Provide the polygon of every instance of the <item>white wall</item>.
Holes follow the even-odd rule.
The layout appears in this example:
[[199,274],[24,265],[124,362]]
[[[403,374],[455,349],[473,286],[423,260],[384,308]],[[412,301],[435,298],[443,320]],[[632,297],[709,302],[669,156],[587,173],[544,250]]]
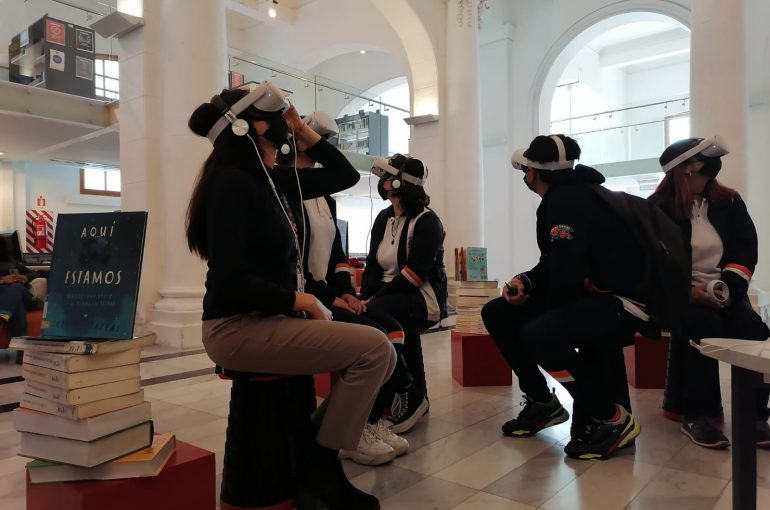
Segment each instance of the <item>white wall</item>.
[[[120,209],[120,197],[114,197],[80,195],[80,180],[79,167],[41,162],[15,162],[13,166],[14,179],[16,183],[16,195],[14,228],[21,232],[25,232],[25,209],[45,209],[56,214],[65,213],[108,212]],[[38,196],[43,196],[46,200],[46,207],[38,207],[36,203]],[[25,244],[23,235],[19,239]]]
[[369,226],[380,211],[390,205],[388,201],[381,200],[376,191],[377,180],[373,178],[372,183],[374,195],[371,199],[363,197],[357,197],[349,196],[336,198],[338,218],[348,221],[348,246],[350,254],[357,253],[367,254],[369,250]]

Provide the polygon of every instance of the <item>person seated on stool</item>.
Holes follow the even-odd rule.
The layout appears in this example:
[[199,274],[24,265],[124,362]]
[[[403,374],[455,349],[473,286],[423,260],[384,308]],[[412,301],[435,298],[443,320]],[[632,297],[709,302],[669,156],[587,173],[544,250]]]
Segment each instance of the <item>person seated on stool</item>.
[[0,266],[0,328],[7,328],[10,337],[27,335],[27,312],[33,304],[33,300],[40,301],[44,300],[47,286],[47,280],[39,276],[37,272],[28,268],[20,262],[12,262]]
[[[702,338],[722,337],[764,341],[770,334],[770,330],[752,309],[747,292],[758,258],[758,243],[756,230],[745,204],[737,192],[721,184],[716,178],[722,166],[721,156],[729,153],[725,143],[719,136],[709,138],[690,138],[678,141],[666,148],[658,159],[666,175],[649,199],[656,204],[680,226],[683,238],[691,250],[692,274],[691,300],[681,331],[671,334],[672,347],[684,350],[684,360],[682,366],[673,366],[670,370],[683,370],[678,375],[683,382],[683,418],[680,430],[697,445],[709,448],[727,448],[729,443],[715,417],[722,415],[718,360],[702,355],[690,342],[699,343]],[[756,443],[760,447],[770,448],[770,434],[768,400],[770,390],[766,385],[754,395],[757,410]]]
[[[339,449],[355,449],[380,386],[391,375],[397,356],[386,335],[374,328],[331,321],[332,314],[315,296],[304,292],[303,250],[298,233],[298,218],[293,211],[300,210],[302,198],[315,198],[348,189],[360,178],[344,156],[304,123],[276,86],[266,81],[253,91],[225,90],[197,108],[187,124],[194,133],[207,137],[214,146],[198,177],[187,211],[186,234],[189,248],[207,261],[206,290],[203,301],[202,341],[208,355],[218,366],[237,371],[299,375],[339,371],[342,376],[312,418],[318,427],[317,435],[299,461],[297,477],[298,491],[333,509],[379,509],[378,499],[352,486],[344,473],[338,456]],[[276,152],[289,153],[295,148],[287,141],[291,130],[297,148],[319,163],[323,168],[292,171],[275,166]]]
[[433,325],[446,316],[447,283],[443,257],[445,232],[441,221],[436,213],[428,207],[430,200],[423,187],[428,174],[425,166],[419,159],[397,154],[388,159],[379,158],[374,161],[371,172],[380,178],[377,188],[382,199],[391,201],[391,205],[378,214],[372,226],[370,246],[362,279],[361,294],[366,312],[388,315],[397,320],[405,333],[404,346],[404,357],[413,379],[413,385],[405,392],[395,392],[386,386],[381,391],[373,412],[377,412],[380,403],[390,404],[387,419],[393,423],[393,432],[401,434],[409,431],[428,410],[429,406],[420,332]]
[[529,437],[543,429],[569,420],[569,414],[549,387],[537,364],[551,371],[566,370],[573,380],[565,385],[574,398],[574,413],[570,440],[564,450],[568,456],[579,459],[606,458],[618,448],[629,446],[640,432],[640,424],[623,404],[627,394],[627,382],[618,380],[617,373],[625,374],[622,349],[642,326],[646,315],[638,306],[643,261],[640,247],[622,221],[590,187],[604,182],[604,177],[591,167],[573,164],[580,156],[580,148],[575,140],[563,135],[537,136],[526,150],[518,149],[512,157],[513,167],[524,171],[524,185],[543,198],[537,212],[536,236],[541,255],[539,262],[533,269],[515,276],[502,291],[502,296],[487,303],[482,310],[482,319],[496,345],[518,378],[524,397],[524,408],[501,428],[505,436]]
[[[365,325],[379,329],[388,336],[397,352],[403,347],[404,333],[400,325],[391,317],[385,314],[379,314],[374,310],[364,311],[361,301],[357,298],[351,282],[350,266],[342,246],[341,235],[336,222],[336,202],[329,194],[322,197],[305,200],[303,205],[307,220],[304,237],[307,255],[305,259],[306,291],[317,297],[331,312],[334,321]],[[382,405],[376,400],[357,446],[354,450],[340,450],[340,456],[364,465],[379,465],[384,464],[408,452],[409,445],[407,440],[393,433],[391,423],[382,419]],[[331,116],[323,112],[315,112],[303,118],[304,122],[327,141],[338,134],[338,126]],[[386,386],[404,390],[411,384],[411,376],[400,353],[399,361]],[[296,166],[301,167],[319,166],[307,154],[299,151],[296,155]],[[290,165],[294,165],[293,155],[285,158]]]

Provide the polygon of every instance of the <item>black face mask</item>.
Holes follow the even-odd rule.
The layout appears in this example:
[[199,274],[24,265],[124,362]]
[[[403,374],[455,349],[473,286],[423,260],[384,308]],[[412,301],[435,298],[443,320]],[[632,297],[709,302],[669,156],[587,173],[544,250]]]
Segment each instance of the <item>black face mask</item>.
[[263,136],[274,145],[282,156],[288,156],[292,155],[293,147],[288,137],[288,126],[285,119],[281,116],[278,116],[270,121],[269,127],[262,136]]
[[722,162],[720,157],[709,158],[707,157],[703,157],[698,160],[703,162],[703,165],[699,172],[706,177],[715,178],[721,169]]
[[378,181],[377,188],[378,193],[382,200],[388,200],[388,191],[384,188],[384,184],[387,179],[388,178],[382,178]]
[[527,177],[526,171],[525,170],[523,180],[528,189],[530,189],[530,191],[537,193],[533,185],[529,183],[526,177]]

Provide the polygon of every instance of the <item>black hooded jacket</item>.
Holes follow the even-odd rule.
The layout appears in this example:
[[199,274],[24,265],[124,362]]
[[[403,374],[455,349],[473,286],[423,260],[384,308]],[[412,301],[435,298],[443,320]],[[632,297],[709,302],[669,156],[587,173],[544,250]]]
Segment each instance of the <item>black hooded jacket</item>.
[[604,182],[604,177],[595,169],[582,165],[577,165],[574,170],[551,174],[550,186],[537,210],[537,240],[541,255],[538,264],[530,270],[520,275],[528,292],[535,293],[545,292],[549,309],[565,305],[591,293],[607,292],[637,300],[641,300],[638,290],[644,261],[639,246],[620,218],[591,188]]

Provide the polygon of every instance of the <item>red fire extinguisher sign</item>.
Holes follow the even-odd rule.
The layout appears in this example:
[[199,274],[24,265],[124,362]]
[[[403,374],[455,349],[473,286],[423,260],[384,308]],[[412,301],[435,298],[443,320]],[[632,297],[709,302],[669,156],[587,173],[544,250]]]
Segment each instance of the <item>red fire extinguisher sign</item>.
[[37,199],[37,206],[40,207],[44,207],[46,204],[46,200],[41,194]]

